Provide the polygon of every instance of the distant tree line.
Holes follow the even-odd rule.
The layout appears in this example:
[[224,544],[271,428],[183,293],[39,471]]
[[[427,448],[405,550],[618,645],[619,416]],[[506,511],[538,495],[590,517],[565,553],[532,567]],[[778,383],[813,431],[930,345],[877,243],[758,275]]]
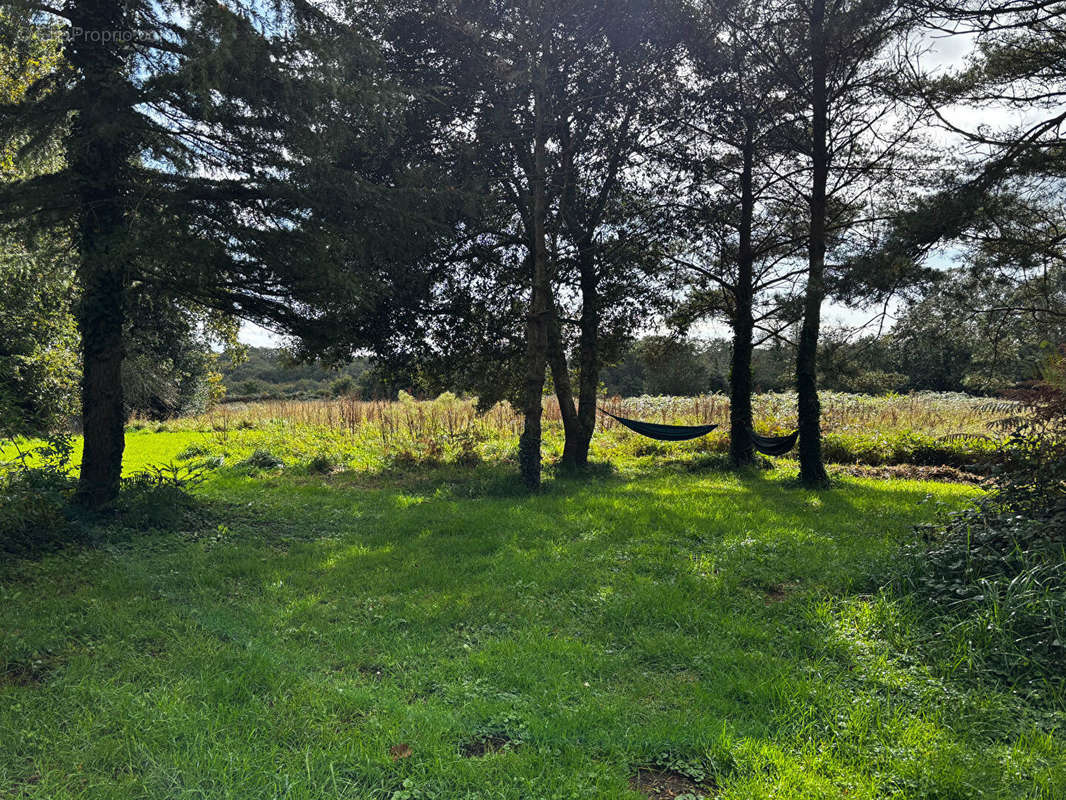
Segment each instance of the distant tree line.
[[264,399],[307,399],[346,396],[368,399],[387,397],[387,390],[376,378],[368,358],[362,357],[333,369],[322,364],[294,361],[285,350],[276,348],[248,347],[238,351],[224,353],[219,357],[218,366],[227,401],[240,401]]
[[[888,332],[858,334],[842,328],[829,328],[823,333],[818,373],[820,386],[833,391],[878,395],[893,392],[932,391],[992,395],[1016,389],[1040,378],[1047,359],[1056,356],[1050,342],[1066,340],[1066,329],[1032,330],[1017,320],[996,336],[990,334],[962,306],[950,304],[938,291],[905,308],[898,324]],[[211,361],[221,377],[225,401],[351,397],[364,400],[394,399],[400,389],[427,398],[440,391],[455,389],[417,375],[398,375],[388,382],[369,357],[360,357],[336,368],[294,360],[283,348],[242,348],[238,358],[226,353]],[[619,358],[603,367],[597,396],[694,395],[730,392],[733,343],[728,339],[659,335],[640,337],[624,348]],[[779,342],[752,350],[751,381],[753,392],[786,392],[794,389],[794,354],[791,347]]]

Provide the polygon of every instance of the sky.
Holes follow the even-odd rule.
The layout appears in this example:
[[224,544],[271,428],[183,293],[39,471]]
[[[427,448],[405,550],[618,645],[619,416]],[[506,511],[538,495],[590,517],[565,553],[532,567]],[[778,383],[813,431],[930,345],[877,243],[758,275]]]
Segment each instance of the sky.
[[285,341],[284,337],[280,336],[274,332],[253,323],[247,322],[243,322],[239,334],[239,341],[245,344],[255,347],[264,347],[275,348],[281,346]]

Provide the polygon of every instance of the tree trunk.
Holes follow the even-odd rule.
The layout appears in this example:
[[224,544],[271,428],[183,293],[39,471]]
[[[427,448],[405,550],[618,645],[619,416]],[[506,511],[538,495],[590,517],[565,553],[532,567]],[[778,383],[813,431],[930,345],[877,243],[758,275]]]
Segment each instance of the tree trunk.
[[599,379],[598,331],[599,327],[598,298],[598,284],[591,244],[586,242],[579,257],[582,295],[582,311],[580,323],[578,397],[576,406],[564,349],[558,317],[554,315],[550,346],[552,353],[552,371],[564,427],[565,437],[562,465],[573,470],[587,466],[591,440],[595,430]]
[[797,353],[797,374],[800,480],[803,485],[814,488],[825,488],[829,482],[822,458],[820,418],[820,404],[817,388],[817,361],[821,309],[825,295],[824,270],[826,248],[827,188],[829,164],[828,143],[828,109],[825,28],[825,0],[813,0],[810,22],[810,35],[812,79],[812,188],[810,201],[810,226],[808,248],[809,263],[803,323]]
[[551,297],[546,238],[546,150],[544,117],[543,80],[534,84],[534,173],[531,177],[533,238],[533,259],[531,305],[527,326],[526,372],[522,406],[524,428],[519,440],[519,467],[523,481],[532,492],[540,488],[541,480],[542,402],[547,363],[549,315]]
[[753,425],[752,398],[753,305],[754,291],[753,281],[754,257],[752,246],[752,224],[754,209],[753,176],[754,156],[754,134],[750,120],[746,123],[743,147],[743,166],[741,178],[741,210],[739,232],[738,268],[733,325],[733,347],[730,378],[730,459],[734,466],[741,467],[753,464],[755,459],[751,432]]
[[106,261],[107,249],[82,257],[81,280],[83,295],[78,312],[78,324],[82,341],[83,363],[82,392],[82,421],[84,445],[77,497],[80,503],[91,508],[97,508],[115,499],[119,490],[124,444],[125,410],[121,374],[124,355],[123,331],[125,314],[123,298],[125,279],[122,268],[113,268]]
[[582,249],[580,264],[582,299],[582,311],[580,323],[579,362],[580,371],[578,416],[580,425],[577,432],[578,438],[573,447],[575,464],[579,467],[587,466],[589,451],[597,420],[597,400],[599,388],[600,355],[598,338],[600,322],[599,283],[596,271],[595,255],[592,242],[586,242]]
[[124,355],[125,295],[128,283],[128,224],[125,201],[129,193],[129,171],[135,147],[131,117],[134,98],[127,76],[129,43],[120,33],[129,29],[123,3],[112,0],[80,0],[69,7],[73,30],[104,31],[115,34],[109,37],[71,36],[64,51],[69,64],[83,76],[82,94],[89,98],[74,117],[66,143],[68,171],[79,212],[77,273],[82,295],[77,312],[83,357],[82,401],[83,453],[77,498],[82,504],[96,509],[114,499],[118,495],[124,445],[125,413],[121,374]]
[[561,465],[565,468],[573,468],[578,466],[574,451],[575,443],[580,440],[580,423],[574,397],[559,316],[553,302],[549,326],[549,363],[564,429],[565,440]]

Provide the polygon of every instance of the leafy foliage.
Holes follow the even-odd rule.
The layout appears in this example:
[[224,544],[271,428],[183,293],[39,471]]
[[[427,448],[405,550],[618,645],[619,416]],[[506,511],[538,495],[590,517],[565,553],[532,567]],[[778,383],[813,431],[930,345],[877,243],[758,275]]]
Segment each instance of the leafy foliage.
[[123,479],[120,494],[113,504],[98,514],[90,514],[72,504],[77,483],[73,461],[74,441],[68,434],[57,434],[40,444],[27,448],[22,447],[19,440],[8,440],[17,457],[11,462],[0,465],[0,552],[21,557],[35,557],[67,545],[113,538],[116,529],[135,532],[177,527],[196,505],[189,491],[203,481],[215,465],[208,459],[190,464],[167,463],[148,466]]
[[1049,361],[1044,381],[1019,394],[1023,407],[1010,418],[1011,428],[1007,451],[1009,460],[1000,467],[994,491],[970,509],[952,515],[945,524],[924,530],[924,542],[914,549],[910,585],[937,604],[947,619],[968,631],[974,662],[1007,680],[1032,682],[1042,676],[1066,681],[1066,531],[1066,360],[1060,354]]
[[[16,225],[0,224],[0,359],[0,437],[47,434],[64,427],[76,413],[78,369],[76,353],[77,339],[74,321],[69,312],[71,281],[69,260],[55,238],[35,236]],[[6,5],[0,13],[0,104],[19,102],[37,81],[56,69],[61,60],[57,29],[28,25],[25,15]],[[20,159],[19,150],[26,142],[25,137],[0,137],[0,187],[50,172],[61,162],[55,142],[58,131],[52,131],[35,159]]]
[[243,462],[250,467],[261,470],[270,470],[282,468],[285,463],[283,459],[277,456],[267,449],[263,448],[258,448]]
[[69,507],[76,483],[72,475],[71,459],[73,448],[71,437],[64,435],[56,435],[45,443],[24,451],[13,441],[18,456],[14,463],[0,466],[0,551],[20,556],[31,555],[57,547],[69,539],[74,527]]
[[377,379],[365,357],[359,357],[335,369],[320,363],[297,362],[283,349],[249,347],[238,353],[232,350],[224,353],[218,361],[217,368],[222,375],[228,400],[251,400],[273,398],[300,398],[356,395],[366,400],[390,395]]
[[16,247],[6,248],[0,259],[0,283],[5,289],[0,295],[0,437],[44,434],[68,427],[77,412],[79,365],[76,350],[78,340],[73,318],[69,312],[70,277],[40,253],[31,255]]

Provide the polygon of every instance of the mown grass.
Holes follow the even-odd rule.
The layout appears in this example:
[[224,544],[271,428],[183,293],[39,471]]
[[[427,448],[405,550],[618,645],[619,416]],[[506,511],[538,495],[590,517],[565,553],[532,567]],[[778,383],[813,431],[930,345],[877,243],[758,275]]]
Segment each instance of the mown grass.
[[[976,490],[960,485],[842,478],[831,493],[795,489],[790,468],[736,475],[648,456],[621,460],[583,480],[555,477],[540,496],[523,495],[505,464],[393,466],[323,475],[304,468],[316,449],[294,444],[285,468],[264,470],[239,465],[270,431],[250,430],[196,493],[200,507],[165,530],[116,535],[110,544],[2,566],[0,577],[0,796],[32,798],[638,798],[628,782],[640,767],[657,766],[699,777],[707,792],[726,798],[1053,798],[1066,796],[1066,746],[1061,696],[1026,697],[960,673],[948,647],[922,648],[923,609],[880,590],[913,526],[968,501]],[[160,463],[205,436],[194,432],[130,434],[127,464]],[[487,737],[499,747],[486,753],[474,744]]]

